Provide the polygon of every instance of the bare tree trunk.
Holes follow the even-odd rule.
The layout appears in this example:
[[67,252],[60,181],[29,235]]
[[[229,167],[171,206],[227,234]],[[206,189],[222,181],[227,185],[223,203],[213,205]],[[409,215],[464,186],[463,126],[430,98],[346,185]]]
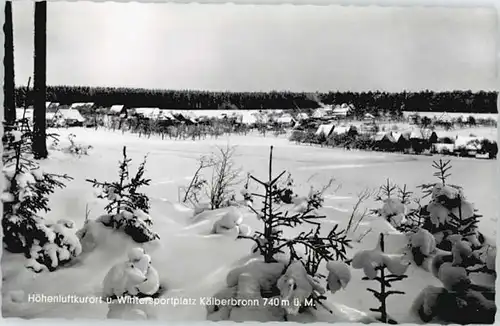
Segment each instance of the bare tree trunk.
[[47,1],[37,1],[35,4],[34,23],[35,27],[34,40],[34,90],[35,94],[34,103],[34,113],[33,117],[34,123],[33,148],[33,152],[36,159],[42,159],[47,157],[48,155],[46,143],[46,108],[45,104],[46,98],[46,29],[47,7]]
[[14,56],[13,33],[12,10],[12,1],[6,1],[5,6],[5,21],[3,29],[4,29],[5,40],[4,45],[4,118],[7,124],[11,125],[15,122],[16,118],[15,90],[14,69]]

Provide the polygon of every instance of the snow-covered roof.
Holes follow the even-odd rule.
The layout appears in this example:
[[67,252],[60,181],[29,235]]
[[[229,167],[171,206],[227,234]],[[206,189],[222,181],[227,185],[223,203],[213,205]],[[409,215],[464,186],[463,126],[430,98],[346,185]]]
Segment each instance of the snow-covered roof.
[[244,124],[252,124],[257,122],[257,118],[254,114],[249,112],[245,112],[242,116],[241,122]]
[[436,143],[432,145],[434,149],[438,152],[441,152],[446,149],[447,150],[451,152],[452,152],[455,150],[455,146],[454,144]]
[[77,109],[61,109],[57,112],[66,120],[75,120],[79,122],[83,122],[86,120],[85,119],[80,113]]
[[485,138],[479,137],[474,137],[456,136],[455,143],[455,148],[464,148],[468,150],[475,150],[479,148],[480,148],[480,142]]
[[408,139],[423,139],[427,138],[427,133],[425,130],[409,129],[411,130],[404,131],[402,134]]
[[334,110],[332,113],[332,115],[337,116],[346,116],[349,112],[349,110],[347,109],[341,109],[339,110]]
[[283,123],[289,123],[293,122],[293,118],[289,115],[285,115],[276,119],[278,121],[276,122]]
[[350,129],[350,127],[344,126],[337,126],[336,128],[335,126],[333,133],[340,135],[347,133]]
[[323,125],[324,124],[320,125],[315,133],[317,135],[324,134],[327,136],[329,136],[331,134],[335,127],[334,124],[329,124]]
[[332,112],[333,115],[347,115],[351,109],[351,108],[348,104],[344,103],[340,105],[336,105]]
[[380,141],[384,139],[386,139],[392,142],[396,142],[396,139],[393,137],[392,132],[378,132],[378,133],[374,135],[373,139],[376,141]]
[[136,114],[139,114],[145,117],[151,118],[155,118],[159,116],[161,111],[159,108],[135,108],[134,110]]
[[312,115],[315,118],[319,118],[323,117],[327,115],[327,110],[326,110],[323,108],[319,108],[315,110]]
[[70,105],[70,108],[73,109],[81,107],[90,107],[94,105],[94,103],[92,102],[84,102],[80,103],[74,103]]
[[396,142],[399,141],[400,137],[404,136],[403,135],[403,133],[399,132],[394,132],[393,130],[392,135]]
[[112,107],[111,105],[110,112],[116,113],[120,113],[124,107],[124,105],[113,105]]

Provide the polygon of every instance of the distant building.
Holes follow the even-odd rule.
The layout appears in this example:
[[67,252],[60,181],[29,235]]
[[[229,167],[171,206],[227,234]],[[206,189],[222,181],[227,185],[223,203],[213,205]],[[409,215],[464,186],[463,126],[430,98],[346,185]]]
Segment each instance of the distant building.
[[245,124],[246,125],[252,125],[256,123],[257,123],[258,119],[257,115],[255,113],[248,111],[243,113],[241,119],[241,123]]
[[324,104],[319,108],[315,109],[311,116],[314,118],[323,118],[331,115],[333,109],[331,105],[324,105]]
[[110,107],[109,112],[110,114],[115,115],[127,115],[127,111],[124,105],[114,105]]
[[277,123],[282,124],[289,125],[294,124],[295,121],[290,114],[283,114],[282,116],[277,118],[276,121]]
[[161,110],[158,108],[135,108],[130,110],[133,111],[134,114],[145,118],[153,119],[157,119],[160,115]]
[[322,134],[323,134],[327,137],[329,137],[333,132],[335,128],[334,124],[323,124],[319,126],[315,133],[318,136]]
[[373,138],[375,145],[375,149],[383,151],[392,151],[396,149],[396,144],[397,142],[395,138],[393,137],[392,132],[379,132],[373,136]]
[[338,105],[332,110],[331,115],[337,117],[347,117],[347,115],[351,112],[352,108],[348,105],[345,103],[341,104],[343,105]]
[[61,109],[54,113],[54,114],[52,118],[54,122],[55,125],[72,126],[82,126],[85,121],[85,119],[80,113],[77,109]]

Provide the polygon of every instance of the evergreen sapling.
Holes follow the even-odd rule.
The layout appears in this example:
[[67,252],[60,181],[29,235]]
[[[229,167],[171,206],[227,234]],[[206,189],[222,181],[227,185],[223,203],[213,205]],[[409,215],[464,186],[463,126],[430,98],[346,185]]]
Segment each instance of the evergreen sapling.
[[447,180],[452,174],[448,172],[452,167],[449,160],[445,161],[441,160],[433,162],[433,167],[437,170],[434,174],[440,182],[420,185],[425,197],[431,197],[430,203],[422,209],[422,214],[425,218],[425,223],[421,226],[439,238],[438,245],[442,250],[451,250],[451,243],[447,239],[450,235],[457,234],[472,241],[475,247],[481,246],[481,239],[482,235],[476,230],[481,216],[469,201],[467,201],[463,193],[463,189],[459,186],[448,183]]
[[399,258],[393,258],[384,253],[385,249],[384,238],[384,234],[380,233],[377,246],[374,250],[365,250],[357,253],[353,258],[351,262],[351,267],[358,269],[363,269],[365,274],[362,280],[373,280],[379,283],[379,289],[366,288],[380,303],[379,307],[370,309],[370,311],[380,313],[379,321],[386,323],[396,324],[397,322],[390,318],[387,309],[387,297],[398,294],[403,295],[405,292],[394,290],[390,290],[392,287],[392,283],[406,279],[408,275],[404,275],[409,265],[405,263]]
[[23,253],[29,260],[27,266],[37,272],[45,270],[53,271],[59,266],[68,262],[74,257],[80,255],[81,247],[79,240],[71,230],[74,224],[70,221],[61,220],[56,223],[46,221],[38,213],[50,211],[49,202],[49,197],[56,189],[65,187],[64,181],[72,180],[71,176],[43,172],[34,158],[32,151],[32,134],[28,121],[23,114],[22,118],[18,120],[12,125],[6,125],[3,140],[4,149],[3,156],[3,190],[2,194],[3,210],[2,224],[4,232],[3,240],[6,250],[15,253]]
[[129,173],[129,166],[131,159],[127,157],[126,147],[124,146],[122,151],[123,159],[119,165],[119,177],[118,181],[108,182],[100,182],[95,179],[87,179],[86,181],[91,183],[94,188],[102,189],[103,193],[98,195],[98,198],[106,199],[110,202],[104,208],[107,214],[99,217],[98,221],[106,226],[121,230],[132,237],[134,241],[141,243],[159,239],[159,235],[151,230],[152,222],[149,212],[150,206],[149,199],[146,194],[139,192],[139,188],[150,185],[151,179],[145,178],[145,166],[147,157],[145,157],[143,162],[140,164],[135,176],[131,177]]
[[[316,279],[324,279],[327,277],[319,273],[320,264],[335,261],[346,261],[346,249],[350,247],[351,240],[347,239],[346,232],[338,229],[337,224],[326,234],[322,232],[320,220],[326,218],[315,213],[323,204],[323,194],[331,185],[332,181],[321,190],[311,190],[307,197],[300,198],[293,193],[293,181],[290,175],[283,181],[286,171],[282,171],[278,176],[274,177],[272,169],[273,149],[272,145],[270,149],[268,177],[266,182],[251,175],[249,178],[264,188],[264,193],[252,193],[251,198],[261,198],[263,206],[259,209],[249,206],[263,224],[263,231],[256,231],[253,236],[239,236],[245,238],[253,240],[256,244],[253,252],[259,252],[266,264],[276,263],[281,259],[279,255],[288,256],[288,262],[286,266],[289,267],[298,262],[302,265],[309,277]],[[307,224],[311,225],[311,230],[300,232],[296,237],[286,238],[283,234],[283,228],[296,228]],[[309,299],[315,302],[314,309],[317,303],[321,304],[321,300],[326,299],[322,291],[314,290]],[[293,209],[282,209],[287,204],[293,204]],[[303,248],[303,255],[298,249]]]
[[382,209],[372,211],[378,214],[385,218],[395,229],[403,233],[412,232],[418,230],[423,225],[424,220],[420,213],[421,213],[421,206],[419,200],[414,200],[418,207],[411,207],[412,201],[412,192],[408,190],[406,184],[401,187],[392,183],[388,178],[385,184],[381,186],[375,200],[383,202]]

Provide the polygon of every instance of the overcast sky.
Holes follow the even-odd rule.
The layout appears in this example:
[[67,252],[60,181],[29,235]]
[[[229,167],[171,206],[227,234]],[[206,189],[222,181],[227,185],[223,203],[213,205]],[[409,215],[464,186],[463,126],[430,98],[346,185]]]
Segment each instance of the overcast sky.
[[[47,24],[47,84],[53,85],[115,86],[170,89],[192,89],[246,91],[274,90],[313,91],[348,90],[355,91],[378,90],[392,91],[429,89],[434,90],[470,89],[475,90],[493,90],[496,85],[496,46],[497,16],[493,10],[474,8],[404,8],[337,6],[296,6],[290,5],[270,6],[226,5],[63,2],[49,2]],[[26,83],[33,70],[33,2],[13,2],[16,82],[19,86]]]

